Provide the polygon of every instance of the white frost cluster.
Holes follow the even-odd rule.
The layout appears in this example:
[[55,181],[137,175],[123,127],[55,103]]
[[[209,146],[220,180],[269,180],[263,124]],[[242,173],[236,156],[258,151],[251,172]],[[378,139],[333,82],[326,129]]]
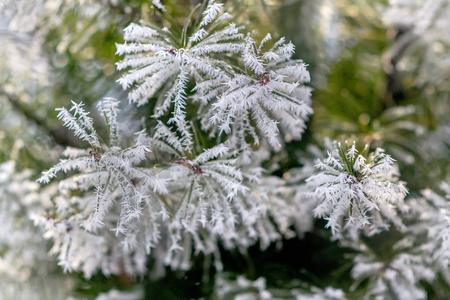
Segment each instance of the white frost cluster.
[[297,289],[294,289],[290,292],[295,296],[295,300],[343,300],[347,299],[344,292],[342,290],[333,288],[332,287],[328,287],[322,290],[322,289],[316,287],[312,287],[309,291],[305,291]]
[[419,284],[423,281],[430,281],[434,278],[435,274],[427,262],[425,257],[420,254],[408,253],[406,249],[397,249],[400,253],[388,259],[381,254],[373,251],[362,244],[356,250],[362,252],[354,258],[354,266],[352,270],[352,277],[357,280],[361,281],[368,278],[368,291],[366,294],[367,300],[372,297],[375,299],[426,299],[426,293],[424,287]]
[[440,185],[441,189],[445,194],[444,196],[437,192],[427,189],[421,192],[423,197],[419,197],[411,199],[409,204],[411,208],[407,217],[413,225],[408,228],[412,236],[426,236],[426,240],[420,244],[422,250],[423,256],[427,258],[428,262],[436,273],[441,273],[449,285],[450,283],[450,201],[450,185],[444,182]]
[[[367,291],[364,297],[379,299],[427,299],[427,288],[425,284],[433,282],[436,286],[443,285],[436,290],[445,289],[450,282],[449,265],[450,252],[449,241],[450,235],[449,210],[448,199],[428,189],[422,192],[423,197],[412,197],[403,202],[397,216],[403,224],[401,233],[395,227],[372,236],[372,239],[368,239],[362,234],[350,231],[338,235],[340,244],[357,252],[353,259],[352,277],[356,280],[354,288],[362,281],[367,281]],[[450,192],[448,185],[444,183],[440,186],[446,193]],[[443,281],[435,281],[439,276]]]
[[[47,254],[48,248],[40,230],[34,226],[30,218],[34,214],[42,212],[43,204],[43,197],[38,194],[39,184],[30,180],[32,173],[30,170],[17,172],[14,162],[9,161],[4,163],[0,164],[0,217],[2,226],[0,226],[0,275],[4,278],[8,278],[18,281],[24,281],[37,274],[41,275],[45,275],[52,270],[53,263]],[[43,190],[41,195],[45,195],[47,191]]]
[[128,300],[143,299],[144,297],[144,290],[142,286],[136,286],[138,287],[134,287],[132,290],[120,291],[122,290],[113,289],[107,292],[101,293],[96,297],[96,300]]
[[261,277],[254,281],[249,280],[242,276],[237,277],[235,281],[230,280],[222,276],[217,276],[215,281],[216,287],[216,292],[219,299],[223,299],[230,298],[242,300],[246,299],[253,300],[261,299],[262,300],[268,299],[272,299],[272,294],[267,290],[265,278]]
[[401,222],[397,220],[394,204],[403,201],[407,191],[401,182],[398,182],[394,161],[391,157],[379,149],[374,153],[368,155],[368,146],[360,154],[354,143],[351,145],[338,143],[332,151],[328,153],[328,157],[323,160],[319,160],[315,167],[321,171],[317,174],[312,176],[307,179],[308,184],[314,188],[314,196],[319,202],[314,211],[314,216],[327,219],[327,227],[331,227],[333,234],[348,226],[355,226],[359,228],[369,228],[376,233],[387,226],[383,221],[383,217],[401,227]]
[[425,220],[428,227],[428,234],[430,241],[434,242],[435,246],[433,250],[433,259],[435,259],[440,269],[445,272],[446,278],[450,280],[450,273],[449,269],[450,263],[450,185],[447,183],[442,183],[441,188],[446,194],[445,198],[429,190],[424,191],[424,195],[427,199],[434,207],[436,213],[423,213],[423,219]]

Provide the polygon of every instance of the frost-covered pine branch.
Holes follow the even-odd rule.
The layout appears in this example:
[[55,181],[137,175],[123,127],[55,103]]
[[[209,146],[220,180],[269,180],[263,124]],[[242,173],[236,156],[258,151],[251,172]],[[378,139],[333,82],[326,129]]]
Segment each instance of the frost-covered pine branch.
[[[397,218],[404,222],[400,231],[393,226],[383,231],[366,234],[366,232],[352,228],[338,234],[339,244],[348,249],[352,249],[354,253],[349,253],[349,257],[353,257],[353,266],[351,272],[354,282],[351,289],[364,291],[364,299],[378,298],[385,299],[426,299],[426,285],[435,281],[437,272],[442,272],[442,269],[438,268],[432,258],[432,252],[435,248],[429,245],[436,245],[434,239],[424,239],[427,226],[414,218],[414,210],[422,210],[427,206],[423,206],[413,199],[407,199],[406,203],[401,205],[402,210],[398,212]],[[362,281],[368,283],[363,285]]]
[[0,275],[2,279],[0,297],[6,297],[12,291],[18,292],[17,287],[23,283],[27,285],[32,277],[37,276],[46,276],[56,271],[56,262],[52,258],[48,256],[49,245],[42,235],[42,231],[34,226],[32,219],[34,215],[43,214],[46,209],[50,209],[51,204],[48,200],[49,196],[54,194],[56,190],[54,185],[43,189],[39,190],[39,185],[31,180],[33,173],[31,170],[18,171],[15,162],[9,161],[0,164],[0,216],[2,225],[0,229]]
[[[97,134],[92,120],[81,103],[74,103],[71,109],[60,108],[58,118],[81,139],[89,143],[92,150],[67,148],[64,154],[67,158],[44,173],[39,181],[46,184],[61,172],[70,174],[59,183],[61,194],[56,202],[57,211],[46,218],[37,218],[36,222],[42,225],[54,242],[53,253],[57,254],[61,265],[67,270],[82,270],[88,278],[99,268],[106,274],[116,274],[122,271],[117,267],[125,263],[125,273],[142,274],[146,264],[135,265],[134,261],[145,261],[148,254],[156,255],[159,261],[176,269],[190,268],[191,249],[218,257],[219,242],[227,248],[246,248],[259,241],[262,248],[284,237],[292,237],[296,234],[289,228],[298,219],[284,199],[293,194],[292,189],[284,186],[276,177],[264,177],[260,182],[261,166],[247,163],[259,156],[245,140],[249,133],[254,139],[254,145],[258,145],[261,134],[274,147],[280,145],[276,118],[280,119],[288,139],[300,138],[307,115],[311,113],[309,102],[310,89],[300,85],[310,80],[303,62],[290,60],[293,52],[293,45],[281,39],[266,52],[262,52],[265,43],[272,38],[268,35],[257,50],[250,36],[245,39],[239,27],[229,21],[230,16],[222,11],[222,5],[210,0],[200,23],[194,28],[188,27],[178,39],[169,30],[131,24],[125,31],[125,39],[132,44],[118,45],[118,53],[126,55],[124,60],[117,64],[119,70],[128,67],[133,68],[119,80],[124,88],[134,86],[129,95],[130,101],[142,106],[155,97],[156,101],[153,117],[157,119],[156,127],[148,134],[144,131],[137,132],[133,145],[124,146],[117,119],[119,114],[118,101],[107,98],[99,103],[99,109],[105,120],[110,138],[107,143]],[[240,77],[249,80],[249,88],[257,91],[256,104],[236,109],[219,108],[221,99],[230,91],[230,83],[238,82]],[[226,110],[229,114],[232,133],[224,138],[224,142],[205,150],[198,144],[205,133],[212,137],[220,135],[224,120],[214,121],[214,115],[224,116]],[[188,117],[188,109],[197,106],[198,114],[191,122]],[[229,59],[229,54],[241,54],[241,64]],[[94,248],[108,248],[108,255],[95,254]],[[241,84],[236,88],[254,100],[245,90],[247,86]],[[216,259],[216,268],[221,269],[221,260]],[[80,190],[82,195],[72,196],[75,190]],[[192,91],[187,88],[192,82],[196,85]],[[229,108],[241,105],[230,101]],[[201,133],[194,122],[201,122]],[[124,250],[125,256],[116,255]],[[260,68],[253,59],[261,62]],[[71,176],[73,170],[80,173]]]
[[100,140],[93,126],[92,120],[83,109],[83,105],[74,102],[70,110],[63,108],[58,109],[60,119],[64,121],[65,126],[73,130],[75,135],[88,142],[96,150],[77,150],[67,149],[65,155],[69,157],[44,173],[42,177],[37,180],[47,184],[51,178],[55,177],[58,172],[67,172],[75,169],[81,171],[83,175],[60,182],[60,188],[85,190],[95,186],[97,197],[93,209],[93,213],[85,225],[91,229],[103,225],[103,217],[112,203],[108,199],[110,195],[119,191],[123,196],[122,206],[124,213],[119,223],[135,218],[139,218],[141,212],[142,192],[132,181],[144,178],[151,177],[151,180],[146,180],[155,192],[165,192],[164,183],[150,175],[142,174],[134,165],[143,161],[148,150],[147,146],[139,144],[139,135],[135,144],[131,147],[123,149],[118,146],[119,136],[117,120],[118,102],[112,99],[105,99],[99,106],[104,116],[110,132],[110,145],[100,144]]
[[[120,143],[120,134],[117,118],[119,109],[117,100],[107,98],[99,104],[99,109],[104,115],[109,132],[109,143],[107,144],[97,135],[92,121],[84,110],[82,104],[76,104],[69,110],[63,108],[59,109],[61,118],[70,129],[74,130],[75,134],[89,143],[94,150],[66,148],[64,155],[68,157],[44,173],[38,181],[46,184],[60,172],[69,173],[68,177],[59,182],[60,195],[54,199],[55,209],[46,216],[36,216],[35,221],[47,231],[46,235],[52,238],[54,243],[52,252],[58,255],[60,263],[66,270],[82,270],[89,278],[96,269],[101,267],[104,274],[116,274],[121,272],[118,266],[128,258],[117,255],[125,249],[131,249],[134,243],[126,238],[121,244],[114,240],[112,229],[118,234],[129,232],[132,240],[136,238],[136,224],[144,214],[148,220],[157,218],[156,212],[151,214],[144,213],[144,204],[148,194],[166,194],[165,179],[160,179],[152,170],[145,172],[138,165],[145,160],[149,148],[141,142],[146,140],[142,132],[136,135],[134,143],[131,147],[123,147]],[[130,275],[144,270],[142,265],[135,268],[128,261]],[[133,253],[134,259],[141,254],[145,261],[146,251]],[[111,254],[97,253],[98,247],[102,247]],[[72,191],[82,191],[79,196],[72,196]],[[158,227],[153,220],[152,226]],[[78,170],[74,175],[73,170]],[[159,238],[157,233],[154,238]]]
[[[212,137],[225,133],[231,147],[238,145],[242,150],[249,147],[245,137],[252,136],[254,144],[258,145],[262,136],[273,148],[279,148],[283,139],[278,136],[281,128],[286,140],[299,139],[305,127],[305,123],[312,111],[310,104],[310,88],[303,85],[309,81],[309,74],[303,61],[291,60],[295,47],[282,38],[266,51],[261,50],[272,37],[268,34],[258,48],[251,37],[240,32],[241,27],[229,22],[230,15],[222,12],[223,6],[210,0],[198,27],[187,26],[181,37],[177,37],[166,28],[148,27],[132,24],[125,31],[125,40],[133,43],[118,45],[117,54],[125,55],[125,59],[117,64],[118,69],[131,68],[119,81],[124,89],[131,87],[135,88],[129,94],[130,101],[142,105],[155,97],[156,103],[154,116],[158,118],[171,111],[170,124],[174,124],[185,140],[187,146],[193,143],[189,131],[190,124],[187,120],[187,109],[197,102],[198,114],[193,118],[200,121],[202,130],[209,132]],[[194,90],[187,90],[190,82],[195,84]],[[241,55],[238,61],[229,58]]]
[[[311,180],[318,176],[326,178],[321,185],[313,184],[316,188],[315,193],[321,188],[322,201],[318,207],[326,203],[327,199],[335,200],[326,206],[330,211],[329,224],[332,213],[337,214],[337,228],[333,238],[338,239],[341,246],[355,250],[353,261],[352,276],[355,280],[351,290],[364,289],[365,298],[402,299],[426,299],[427,292],[425,282],[436,284],[436,274],[442,274],[444,278],[449,278],[448,269],[448,210],[447,199],[428,189],[423,192],[424,197],[410,197],[405,199],[404,187],[398,187],[395,166],[389,159],[383,159],[383,153],[372,154],[372,158],[362,151],[360,155],[356,147],[338,144],[334,152],[329,152],[328,158],[320,160],[317,166],[323,170],[322,174],[314,175]],[[361,190],[368,196],[373,195],[365,190],[377,189],[381,187],[363,187],[365,177],[375,175],[384,182],[390,182],[391,192],[380,192],[376,194],[386,198],[369,198],[376,204],[375,208],[366,208],[366,214],[357,216],[367,220],[361,231],[360,224],[344,223],[344,218],[351,219],[351,201],[342,191],[349,188],[354,188],[355,182],[338,181],[338,172],[347,176],[360,177],[361,186],[356,189]],[[365,169],[362,164],[355,168],[357,154],[367,158],[363,165],[371,165],[367,174],[357,174]],[[344,200],[350,202],[346,209],[338,210],[340,203]],[[347,171],[349,166],[353,166],[353,170],[358,172],[352,174]],[[398,197],[392,205],[390,199],[395,198],[392,193]],[[367,286],[359,286],[362,281],[367,282]],[[375,167],[381,168],[378,172],[374,171]],[[446,185],[442,184],[442,189],[446,190]],[[387,163],[383,168],[383,160]],[[338,194],[337,198],[331,197]],[[354,201],[359,200],[355,196]]]
[[365,294],[367,299],[371,298],[394,299],[426,299],[426,293],[424,288],[420,283],[423,281],[431,282],[435,275],[424,256],[416,253],[408,253],[406,249],[399,249],[398,254],[388,259],[361,244],[361,246],[354,249],[361,252],[354,259],[354,266],[352,270],[352,277],[359,282],[363,280],[368,280],[367,292]]
[[240,143],[245,143],[244,136],[252,135],[255,144],[259,144],[259,136],[264,137],[272,147],[279,148],[281,144],[279,133],[281,127],[287,140],[300,139],[308,117],[312,112],[310,105],[310,88],[303,86],[310,80],[306,65],[301,61],[290,60],[295,49],[292,43],[285,43],[285,39],[281,38],[267,51],[263,53],[262,49],[271,38],[269,33],[258,47],[251,37],[247,36],[245,40],[245,45],[242,55],[242,62],[245,72],[236,74],[229,82],[225,82],[227,89],[213,105],[215,110],[211,112],[211,120],[213,124],[219,125],[220,131],[228,134],[237,135]]
[[[35,222],[43,227],[47,237],[54,239],[52,253],[58,255],[60,265],[66,270],[82,271],[88,278],[99,268],[105,274],[117,274],[123,271],[130,274],[142,274],[145,270],[145,262],[149,254],[156,256],[157,260],[176,269],[189,269],[192,249],[216,257],[216,268],[221,269],[220,256],[216,255],[221,242],[226,248],[247,247],[259,241],[263,248],[283,237],[291,237],[295,235],[289,228],[295,221],[294,213],[284,199],[293,194],[276,177],[260,179],[262,170],[258,165],[245,165],[240,157],[225,144],[219,144],[209,149],[199,149],[185,144],[183,135],[159,121],[150,138],[144,131],[136,132],[133,146],[124,147],[117,119],[119,109],[117,100],[105,99],[98,106],[105,119],[109,132],[109,143],[105,143],[97,134],[81,105],[75,103],[71,110],[59,109],[65,113],[61,119],[97,150],[67,148],[63,154],[68,157],[44,173],[39,181],[45,184],[62,172],[67,173],[67,177],[59,181],[60,194],[53,200],[55,208],[46,215],[35,216]],[[71,111],[84,116],[82,123]],[[98,248],[103,248],[107,252],[96,252]],[[258,160],[258,153],[254,153],[252,158]]]
[[427,198],[428,201],[434,205],[435,210],[435,214],[424,214],[423,216],[429,229],[428,235],[431,241],[435,242],[435,247],[433,257],[444,272],[447,272],[446,278],[450,279],[450,275],[448,272],[450,264],[450,184],[443,182],[440,187],[445,192],[445,198],[436,194],[429,190],[424,191],[423,195]]
[[403,226],[396,216],[396,212],[391,207],[398,202],[402,202],[407,192],[402,183],[398,181],[394,161],[391,157],[379,149],[374,153],[369,154],[367,145],[361,152],[357,149],[355,143],[348,145],[346,141],[345,144],[337,143],[335,147],[324,160],[319,159],[316,168],[321,171],[307,179],[308,184],[315,189],[314,194],[319,203],[314,210],[314,216],[327,219],[327,227],[331,227],[333,234],[335,234],[344,227],[351,226],[361,228],[373,226],[372,230],[379,231],[379,221],[385,218],[400,227]]
[[220,61],[214,61],[214,55],[219,54],[237,53],[243,48],[242,41],[243,35],[239,33],[239,29],[235,24],[230,22],[228,14],[219,14],[221,8],[214,1],[210,1],[201,23],[189,36],[184,30],[182,36],[176,37],[166,28],[161,29],[153,26],[144,27],[133,23],[125,29],[125,40],[131,44],[117,45],[117,54],[126,55],[124,60],[116,64],[119,70],[129,67],[134,68],[119,80],[123,88],[134,87],[129,96],[130,101],[142,105],[158,93],[155,112],[156,117],[163,114],[170,108],[173,102],[175,106],[187,99],[181,93],[187,91],[187,81],[185,77],[192,73],[200,77],[215,78],[227,76]]
[[[283,186],[278,178],[262,176],[263,171],[257,163],[253,165],[239,164],[240,169],[236,168],[241,157],[233,158],[229,148],[222,144],[206,150],[191,159],[185,157],[194,151],[184,152],[175,132],[159,122],[154,139],[150,142],[154,147],[151,155],[160,155],[158,161],[164,160],[173,162],[161,175],[174,179],[169,186],[170,193],[168,197],[173,205],[167,209],[172,212],[173,217],[169,220],[172,242],[164,261],[175,269],[187,269],[190,265],[189,256],[191,244],[195,250],[216,256],[215,265],[218,270],[222,270],[222,264],[218,255],[219,244],[228,249],[245,249],[258,242],[263,250],[273,242],[285,237],[289,238],[295,235],[289,227],[295,222],[295,213],[290,207],[290,202],[283,201],[293,194],[290,189]],[[262,156],[258,153],[254,153],[254,160],[259,161]],[[164,159],[164,151],[169,156]]]
[[133,85],[134,89],[129,93],[129,100],[139,106],[147,103],[149,99],[156,98],[156,104],[154,112],[154,117],[161,117],[171,110],[171,116],[169,123],[175,124],[176,128],[183,136],[187,147],[193,143],[192,138],[189,134],[189,124],[186,118],[186,107],[188,103],[188,86],[192,76],[199,83],[205,78],[220,81],[230,78],[223,69],[229,67],[226,63],[216,60],[215,55],[222,54],[238,53],[243,47],[240,41],[243,37],[236,25],[230,22],[228,14],[219,14],[221,6],[210,0],[202,21],[190,36],[185,29],[180,37],[176,37],[166,28],[161,29],[153,26],[145,27],[133,23],[125,29],[125,40],[131,44],[117,45],[117,54],[126,55],[124,60],[117,64],[118,70],[129,67],[133,68],[118,81],[124,89]]
[[[434,191],[430,189],[426,189],[422,191],[422,197],[415,197],[410,199],[408,203],[410,207],[405,217],[411,225],[408,228],[408,235],[404,239],[417,240],[417,246],[424,257],[434,272],[442,274],[447,284],[450,284],[450,271],[449,273],[450,259],[450,187],[448,183],[443,182],[440,186],[441,191]],[[425,236],[426,240],[417,238]]]

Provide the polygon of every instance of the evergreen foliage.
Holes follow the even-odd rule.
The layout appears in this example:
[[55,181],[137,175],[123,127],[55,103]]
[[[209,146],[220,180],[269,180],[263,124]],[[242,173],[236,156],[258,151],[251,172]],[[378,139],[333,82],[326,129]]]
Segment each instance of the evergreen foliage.
[[0,298],[13,299],[188,299],[448,299],[450,295],[450,121],[449,91],[450,0],[365,1],[361,0],[236,1],[194,0],[113,1],[7,0],[0,4],[0,42],[0,147]]

